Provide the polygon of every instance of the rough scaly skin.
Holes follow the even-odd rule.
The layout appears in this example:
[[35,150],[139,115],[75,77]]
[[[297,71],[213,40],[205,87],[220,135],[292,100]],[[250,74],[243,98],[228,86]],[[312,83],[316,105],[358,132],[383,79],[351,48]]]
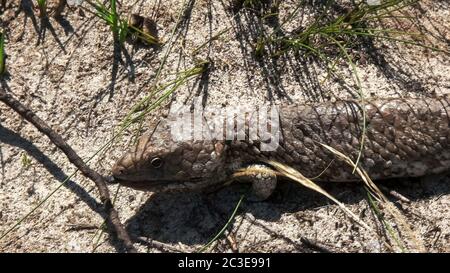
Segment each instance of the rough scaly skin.
[[[319,143],[327,144],[355,160],[361,147],[363,111],[358,101],[339,101],[323,103],[298,105],[281,105],[278,110],[280,114],[281,139],[278,149],[272,152],[264,152],[260,150],[260,143],[256,141],[196,141],[176,142],[172,140],[168,123],[164,119],[153,130],[148,132],[141,137],[137,146],[133,148],[120,159],[113,168],[113,174],[118,182],[135,189],[158,191],[197,190],[221,185],[232,173],[238,169],[270,158],[293,167],[298,170],[307,177],[314,177],[324,172],[317,180],[326,181],[353,181],[358,179],[352,172],[351,167],[336,159],[334,155],[324,149]],[[367,125],[364,146],[360,161],[361,165],[373,179],[381,179],[399,177],[413,177],[441,173],[450,170],[450,94],[437,98],[403,99],[378,99],[365,103]],[[155,158],[161,160],[153,164]]]

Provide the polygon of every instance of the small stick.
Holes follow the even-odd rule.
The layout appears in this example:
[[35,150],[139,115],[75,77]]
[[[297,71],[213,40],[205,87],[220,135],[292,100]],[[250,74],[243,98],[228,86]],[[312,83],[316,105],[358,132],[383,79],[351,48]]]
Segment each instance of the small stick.
[[379,186],[383,191],[387,192],[398,199],[406,203],[411,203],[411,201],[406,197],[394,190],[389,189],[383,186]]
[[93,181],[96,185],[107,216],[106,221],[109,227],[115,231],[118,239],[123,242],[127,252],[137,252],[132,243],[129,235],[120,221],[117,211],[113,207],[109,192],[104,177],[86,165],[86,164],[71,147],[64,140],[61,136],[54,131],[41,119],[32,111],[8,94],[2,89],[0,89],[0,100],[37,128],[39,132],[44,134],[66,155],[70,162],[76,166],[84,175]]
[[228,242],[229,243],[231,248],[234,253],[238,253],[239,251],[237,243],[235,237],[231,234],[226,234],[226,238]]
[[332,253],[336,252],[334,250],[330,250],[329,247],[317,241],[309,239],[305,237],[301,237],[300,241],[305,245],[310,248],[318,251],[324,253]]
[[69,225],[69,227],[65,230],[66,232],[71,231],[91,230],[92,230],[100,228],[99,227],[94,225],[82,224],[75,224],[73,225]]
[[153,240],[149,240],[148,238],[144,237],[138,237],[137,236],[136,241],[140,241],[143,244],[157,248],[163,249],[164,250],[168,250],[175,253],[186,253],[186,252],[182,250],[167,244]]

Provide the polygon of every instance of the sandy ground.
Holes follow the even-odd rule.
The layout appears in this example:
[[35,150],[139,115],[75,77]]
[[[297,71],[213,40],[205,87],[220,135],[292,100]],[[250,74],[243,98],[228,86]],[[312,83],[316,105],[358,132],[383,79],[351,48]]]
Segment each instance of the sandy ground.
[[[29,0],[13,0],[1,16],[1,25],[8,30],[7,52],[9,76],[1,80],[1,86],[31,108],[61,134],[83,158],[87,159],[111,138],[115,129],[134,103],[150,91],[158,68],[169,47],[170,33],[176,24],[183,1],[121,1],[120,11],[125,15],[135,12],[151,17],[157,22],[159,37],[167,43],[159,48],[127,44],[120,57],[114,55],[112,36],[109,28],[91,14],[76,9],[66,10],[62,20],[50,19],[47,25],[36,17]],[[338,64],[342,79],[322,82],[326,74],[322,66],[309,58],[287,55],[277,59],[258,60],[252,57],[252,46],[261,25],[270,32],[270,25],[259,23],[256,14],[246,10],[235,16],[225,9],[227,1],[186,1],[187,8],[177,29],[172,49],[158,81],[164,83],[174,78],[175,73],[192,67],[197,59],[209,58],[214,62],[207,75],[190,81],[179,89],[173,98],[188,103],[196,96],[200,96],[209,104],[253,104],[266,101],[320,101],[357,96],[350,69],[345,62]],[[364,188],[354,184],[328,184],[323,186],[377,232],[368,232],[350,220],[340,209],[318,194],[291,183],[283,183],[269,200],[257,203],[244,200],[232,225],[211,251],[220,252],[307,252],[318,251],[304,240],[317,241],[330,251],[343,252],[396,252],[395,243],[387,239],[386,232],[369,207]],[[120,215],[140,251],[147,252],[172,251],[194,251],[209,241],[225,224],[246,186],[235,185],[210,194],[160,194],[120,188],[116,203]],[[0,233],[4,232],[31,210],[75,171],[64,155],[44,136],[4,105],[0,105]],[[121,252],[121,246],[104,234],[98,239],[98,233],[104,217],[94,184],[80,175],[75,175],[19,226],[0,241],[0,252]],[[450,92],[450,64],[448,55],[416,47],[384,42],[374,42],[371,47],[363,47],[353,54],[358,57],[357,66],[367,96],[420,96]],[[444,175],[422,179],[405,179],[383,182],[384,186],[409,198],[412,202],[406,203],[388,195],[403,212],[416,235],[430,252],[450,252],[450,178]],[[448,1],[422,1],[419,7],[411,12],[417,23],[413,30],[427,34],[427,42],[448,49],[450,42],[450,10]],[[111,148],[95,157],[90,166],[108,176],[112,165],[127,147],[134,132],[130,130]],[[230,30],[208,45],[195,57],[191,52],[227,26]],[[291,25],[284,26],[289,32],[313,11],[312,7],[306,7]],[[283,20],[295,1],[282,1],[279,18]],[[117,186],[111,186],[110,191],[115,194]]]

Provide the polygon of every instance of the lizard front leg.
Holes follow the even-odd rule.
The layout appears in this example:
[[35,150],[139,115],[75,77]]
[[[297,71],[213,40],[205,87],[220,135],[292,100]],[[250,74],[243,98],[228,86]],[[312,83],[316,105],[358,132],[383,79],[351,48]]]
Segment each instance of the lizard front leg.
[[268,167],[264,165],[258,164],[254,164],[240,170],[233,175],[233,178],[240,182],[248,182],[252,183],[252,188],[251,195],[249,198],[250,201],[262,201],[267,199],[272,194],[276,187],[277,183],[277,176],[275,171]]

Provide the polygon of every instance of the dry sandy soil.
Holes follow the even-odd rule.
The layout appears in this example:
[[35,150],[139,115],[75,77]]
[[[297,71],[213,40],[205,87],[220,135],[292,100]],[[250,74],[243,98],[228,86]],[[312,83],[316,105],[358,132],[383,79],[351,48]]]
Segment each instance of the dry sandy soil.
[[[170,45],[170,34],[176,25],[183,0],[154,1],[147,0],[123,1],[119,7],[124,16],[134,12],[153,18],[157,22],[158,36],[166,43],[158,48],[127,43],[119,56],[114,54],[111,30],[92,14],[77,8],[66,9],[61,20],[50,18],[47,24],[39,19],[29,0],[12,0],[0,16],[0,25],[8,31],[7,52],[8,75],[1,80],[1,87],[32,109],[67,140],[82,158],[87,159],[111,138],[118,125],[133,105],[150,91],[155,82],[156,73]],[[323,67],[311,58],[287,55],[280,58],[259,60],[252,57],[252,46],[261,27],[270,31],[271,26],[259,21],[255,12],[242,11],[235,16],[226,9],[228,1],[188,0],[173,38],[172,48],[158,80],[162,84],[174,78],[176,73],[192,67],[197,59],[211,58],[213,64],[207,74],[190,81],[177,90],[172,99],[189,103],[196,96],[201,96],[209,104],[253,104],[266,101],[320,101],[357,96],[350,67],[343,61],[338,65],[342,80],[322,81],[326,74]],[[268,201],[254,203],[244,200],[232,225],[211,251],[220,252],[310,252],[319,250],[305,241],[313,241],[333,252],[390,252],[398,249],[370,208],[363,187],[357,184],[322,184],[324,188],[343,202],[376,232],[368,232],[353,222],[336,206],[320,195],[297,185],[285,182]],[[115,206],[140,252],[174,251],[194,251],[209,241],[227,221],[246,187],[242,185],[234,185],[212,193],[161,194],[120,188]],[[0,233],[4,232],[30,211],[76,170],[64,155],[44,136],[4,105],[0,103]],[[98,231],[104,218],[97,192],[92,182],[78,174],[73,177],[15,229],[0,241],[0,252],[121,252],[123,247],[104,233],[98,240]],[[376,41],[353,52],[366,95],[382,97],[405,96],[425,96],[450,92],[450,64],[448,55],[422,48],[383,41]],[[412,202],[406,203],[388,194],[405,216],[417,237],[430,252],[448,252],[450,244],[450,177],[444,175],[421,179],[400,179],[384,182],[384,186],[409,198]],[[450,44],[450,10],[449,1],[423,1],[410,12],[416,24],[404,26],[426,34],[425,43],[448,49]],[[90,165],[104,175],[109,175],[112,164],[119,158],[129,144],[135,131],[129,129],[119,141],[91,161]],[[286,33],[292,30],[313,12],[315,5],[307,5],[293,22],[285,26]],[[192,56],[193,50],[227,27],[228,31],[202,49],[196,56]],[[282,1],[279,16],[282,21],[296,1]],[[113,194],[118,189],[115,184],[109,188]]]

